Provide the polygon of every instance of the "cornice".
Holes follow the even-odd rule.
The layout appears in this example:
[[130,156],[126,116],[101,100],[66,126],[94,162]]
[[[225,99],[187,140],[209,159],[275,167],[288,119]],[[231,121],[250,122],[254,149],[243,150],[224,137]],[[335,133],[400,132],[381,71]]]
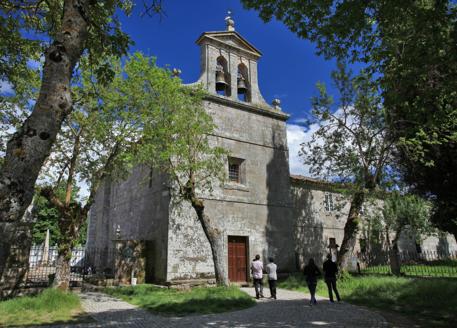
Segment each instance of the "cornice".
[[276,110],[268,108],[268,107],[239,101],[229,98],[217,95],[207,94],[204,99],[220,104],[230,107],[236,108],[245,111],[256,114],[270,117],[284,121],[288,120],[290,116],[289,114]]

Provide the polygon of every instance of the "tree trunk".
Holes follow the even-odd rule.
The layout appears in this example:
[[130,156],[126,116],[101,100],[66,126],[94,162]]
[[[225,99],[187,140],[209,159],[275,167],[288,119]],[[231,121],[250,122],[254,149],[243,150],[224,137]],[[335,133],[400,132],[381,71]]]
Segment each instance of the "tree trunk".
[[392,274],[397,275],[395,276],[400,276],[401,271],[401,267],[398,247],[397,236],[393,243],[392,249],[390,251],[390,266]]
[[54,279],[52,284],[52,288],[57,288],[66,291],[69,289],[70,283],[70,272],[71,250],[71,246],[67,245],[63,245],[65,246],[59,248],[58,256],[56,263],[56,271]]
[[347,221],[346,221],[344,229],[344,237],[340,249],[338,256],[338,266],[343,269],[347,269],[351,255],[355,246],[357,236],[359,221],[360,212],[364,201],[365,196],[364,192],[356,192],[352,199]]
[[[9,250],[16,248],[28,250],[29,246],[30,227],[26,225],[21,225],[19,221],[33,198],[35,182],[43,164],[49,153],[59,131],[64,118],[71,110],[72,105],[70,83],[75,65],[79,60],[84,49],[84,45],[88,35],[87,30],[88,25],[86,18],[88,0],[65,0],[64,5],[61,30],[57,34],[53,43],[45,52],[45,60],[41,88],[37,101],[31,114],[8,143],[4,163],[0,177],[0,238],[1,242],[0,247],[0,268],[2,267],[0,282],[0,296],[5,297],[3,290],[10,290],[18,285],[23,276],[20,272],[27,267],[27,263],[22,256],[18,256]],[[12,270],[12,264],[21,269]]]
[[216,283],[220,286],[229,286],[228,277],[225,268],[224,241],[223,236],[224,238],[223,232],[216,228],[211,219],[205,214],[203,200],[193,197],[191,201],[192,206],[194,209],[201,224],[207,238],[210,244],[214,264]]

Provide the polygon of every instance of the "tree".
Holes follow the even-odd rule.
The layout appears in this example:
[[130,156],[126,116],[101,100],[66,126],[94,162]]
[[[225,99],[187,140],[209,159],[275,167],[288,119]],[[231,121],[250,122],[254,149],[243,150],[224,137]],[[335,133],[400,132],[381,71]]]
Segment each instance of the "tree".
[[457,153],[457,121],[455,113],[457,105],[457,94],[454,89],[457,79],[457,9],[453,0],[437,1],[433,0],[415,1],[336,1],[318,0],[310,2],[285,0],[242,0],[243,4],[248,8],[259,10],[260,17],[267,21],[275,17],[286,24],[292,32],[317,44],[317,52],[327,57],[345,58],[353,62],[359,61],[366,64],[372,72],[376,72],[382,91],[392,139],[396,141],[398,148],[397,157],[405,179],[415,191],[432,200],[434,204],[432,220],[437,226],[457,236],[457,179],[455,174]]
[[[431,232],[430,217],[430,206],[426,201],[416,195],[408,194],[402,195],[398,192],[392,192],[387,198],[384,203],[381,218],[382,224],[385,228],[387,244],[390,252],[390,264],[392,273],[398,276],[401,270],[398,243],[400,236],[408,229],[409,232],[414,234],[415,237]],[[393,237],[391,242],[392,235]]]
[[[75,97],[80,100],[75,102],[73,111],[65,118],[61,132],[58,136],[51,153],[43,170],[45,177],[46,185],[40,188],[40,195],[45,198],[59,212],[58,226],[60,234],[58,253],[56,264],[56,273],[53,286],[65,290],[69,288],[71,251],[80,238],[81,229],[86,221],[88,213],[95,199],[96,193],[101,182],[109,176],[114,178],[124,176],[130,167],[133,150],[141,137],[142,123],[137,114],[138,109],[134,107],[134,102],[131,107],[119,106],[115,100],[119,95],[119,89],[124,71],[119,61],[113,58],[107,62],[115,74],[113,82],[105,86],[97,81],[90,68],[84,69],[79,82],[74,89]],[[158,67],[152,66],[155,75],[151,76],[150,82],[154,84],[158,83],[157,79],[163,78]],[[130,74],[129,67],[142,56],[138,55],[126,60],[125,73]],[[75,186],[83,184],[87,187],[88,195],[84,197]],[[136,96],[128,91],[121,96],[130,97]],[[80,65],[89,65],[85,59]]]
[[359,227],[360,213],[367,194],[372,194],[384,184],[391,163],[393,146],[387,135],[384,110],[381,104],[381,98],[375,83],[371,81],[368,75],[362,72],[359,76],[352,77],[343,64],[339,63],[338,70],[332,73],[332,78],[340,94],[339,103],[334,103],[332,98],[328,95],[323,84],[317,84],[320,94],[312,99],[313,114],[319,126],[318,130],[313,134],[311,141],[302,144],[301,155],[305,164],[310,165],[310,174],[350,184],[347,189],[351,196],[351,204],[344,230],[344,235],[337,262],[345,269],[356,242],[356,235]]
[[[178,99],[173,106],[172,119],[158,120],[162,128],[151,130],[152,133],[146,136],[148,143],[157,144],[158,148],[151,152],[148,148],[143,154],[143,158],[155,158],[151,165],[168,174],[173,185],[172,191],[177,199],[181,199],[190,203],[196,214],[210,245],[214,264],[216,283],[220,285],[228,286],[228,276],[225,269],[224,238],[223,232],[217,228],[213,218],[208,215],[205,209],[204,195],[211,192],[214,186],[224,180],[225,176],[223,168],[226,155],[225,150],[210,143],[209,136],[213,131],[215,127],[210,116],[202,107],[202,90],[185,90],[186,98]],[[157,157],[153,156],[157,151]]]
[[[22,280],[27,268],[28,250],[31,238],[30,233],[30,223],[20,223],[21,219],[34,194],[34,185],[43,164],[50,152],[63,121],[73,108],[71,90],[71,80],[76,66],[83,52],[87,52],[91,62],[95,64],[110,55],[120,56],[125,53],[131,41],[127,35],[121,31],[118,17],[114,13],[119,9],[129,14],[134,3],[130,0],[100,1],[78,0],[64,0],[42,1],[1,1],[0,8],[2,13],[0,21],[0,34],[2,38],[0,76],[8,78],[10,83],[20,80],[20,70],[26,68],[25,64],[29,58],[35,56],[41,47],[45,48],[44,54],[44,64],[39,94],[31,113],[8,142],[0,176],[0,298],[9,296]],[[100,78],[109,78],[110,74],[108,67],[99,66],[98,74]],[[146,7],[149,12],[161,9],[159,1],[153,1]],[[50,40],[49,44],[42,40]]]
[[[137,147],[135,156],[137,163],[150,165],[154,170],[168,176],[171,191],[177,204],[190,204],[194,210],[210,245],[214,263],[216,282],[220,285],[228,285],[227,275],[225,271],[224,240],[222,231],[217,229],[213,219],[207,215],[203,196],[209,193],[224,179],[225,173],[223,169],[226,153],[223,149],[212,144],[209,136],[213,133],[215,127],[211,117],[203,108],[202,103],[205,93],[200,86],[195,87],[183,86],[179,78],[169,79],[164,77],[160,83],[153,83],[151,76],[154,73],[148,60],[140,56],[134,65],[131,65],[126,72],[129,78],[119,83],[118,91],[119,96],[114,103],[121,107],[130,106],[141,109],[141,120],[143,124],[141,144]],[[135,97],[122,97],[127,91]],[[169,76],[171,72],[161,73]]]
[[[33,210],[34,223],[32,229],[32,240],[33,244],[42,244],[45,239],[47,230],[50,230],[50,245],[59,245],[62,237],[59,227],[59,221],[61,217],[59,210],[50,202],[44,197],[40,195],[40,189],[39,187],[35,197],[35,202]],[[87,220],[80,230],[80,236],[75,242],[76,245],[84,245],[86,241],[86,228]],[[63,185],[60,185],[55,191],[58,198],[62,201],[64,201],[66,191]],[[75,197],[79,195],[79,190],[76,186],[72,194],[72,201],[76,202],[77,200]],[[45,188],[50,186],[43,185]]]
[[[183,87],[180,78],[172,78],[172,71],[156,67],[155,60],[136,53],[128,58],[123,65],[115,60],[110,63],[115,74],[111,83],[105,86],[98,84],[90,74],[83,76],[82,85],[75,89],[81,101],[67,118],[49,159],[46,171],[55,175],[45,180],[53,180],[56,188],[64,182],[66,193],[63,201],[58,197],[52,188],[44,188],[41,192],[60,212],[59,226],[62,236],[60,242],[56,276],[54,286],[64,289],[68,287],[69,277],[69,258],[84,218],[93,203],[96,192],[101,181],[108,176],[113,179],[126,177],[132,165],[149,165],[163,174],[167,174],[179,201],[185,200],[190,202],[195,209],[212,247],[218,281],[226,278],[224,272],[223,240],[221,234],[214,228],[210,219],[205,215],[203,200],[197,195],[200,190],[210,190],[217,179],[223,176],[222,165],[224,152],[219,148],[209,147],[208,136],[214,129],[210,116],[206,114],[201,105],[204,93],[200,88]],[[84,180],[89,188],[89,195],[84,205],[80,202],[71,200],[70,196],[77,177]]]

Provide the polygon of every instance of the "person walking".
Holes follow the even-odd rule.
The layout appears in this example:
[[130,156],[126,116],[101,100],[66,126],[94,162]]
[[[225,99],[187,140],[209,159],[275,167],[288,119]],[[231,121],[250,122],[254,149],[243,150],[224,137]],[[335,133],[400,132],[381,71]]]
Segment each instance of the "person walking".
[[313,258],[310,258],[308,263],[304,268],[304,274],[306,277],[306,281],[311,295],[310,304],[310,305],[317,304],[317,301],[315,297],[316,290],[317,284],[317,277],[321,275],[321,273],[315,263]]
[[332,261],[332,258],[331,254],[327,254],[327,260],[323,263],[324,278],[328,288],[329,298],[332,303],[334,302],[333,297],[332,288],[335,293],[338,302],[342,300],[341,299],[336,285],[336,276],[338,272],[338,268],[335,262]]
[[260,262],[260,255],[257,254],[251,264],[251,272],[253,277],[255,290],[256,294],[256,299],[259,299],[259,297],[264,297],[263,294],[263,284],[262,280],[263,276],[263,264],[261,260]]
[[270,292],[270,298],[277,299],[276,293],[277,273],[277,266],[274,262],[274,259],[270,257],[269,260],[270,263],[266,266],[266,270],[268,274],[268,280]]

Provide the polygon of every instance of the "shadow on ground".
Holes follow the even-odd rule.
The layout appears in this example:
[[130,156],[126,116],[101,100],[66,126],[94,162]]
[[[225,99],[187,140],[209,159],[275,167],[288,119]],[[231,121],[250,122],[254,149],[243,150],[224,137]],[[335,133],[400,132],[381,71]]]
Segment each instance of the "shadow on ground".
[[[326,300],[322,301],[316,306],[308,306],[308,299],[280,300],[271,300],[263,299],[258,302],[257,306],[243,310],[218,314],[202,315],[194,315],[183,317],[167,317],[155,314],[142,309],[135,308],[101,311],[96,310],[99,302],[102,306],[106,301],[106,297],[102,295],[96,298],[92,294],[88,310],[96,321],[88,324],[66,325],[64,327],[222,327],[260,327],[264,328],[275,327],[316,327],[320,326],[331,327],[388,327],[386,321],[379,315],[365,309],[344,303],[336,304],[331,304]],[[121,306],[126,303],[119,301]]]

